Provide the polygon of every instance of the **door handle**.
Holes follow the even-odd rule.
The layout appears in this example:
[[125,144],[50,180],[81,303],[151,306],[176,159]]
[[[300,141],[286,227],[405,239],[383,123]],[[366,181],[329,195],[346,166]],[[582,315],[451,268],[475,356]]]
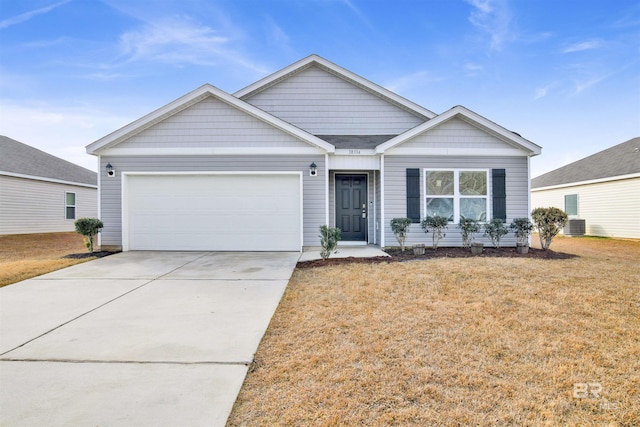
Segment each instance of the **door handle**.
[[362,213],[362,218],[366,218],[366,209],[363,208]]

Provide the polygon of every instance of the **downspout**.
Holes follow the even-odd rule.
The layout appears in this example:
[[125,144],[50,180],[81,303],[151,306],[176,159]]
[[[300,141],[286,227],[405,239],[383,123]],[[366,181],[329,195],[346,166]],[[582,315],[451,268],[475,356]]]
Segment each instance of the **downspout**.
[[385,226],[384,228],[385,220],[385,181],[384,154],[381,154],[380,162],[381,162],[380,168],[381,172],[381,184],[380,182],[381,188],[381,206],[380,213],[381,211],[380,226],[381,237],[380,240],[380,246],[383,250],[385,246]]
[[377,197],[376,188],[377,182],[375,174],[375,169],[372,173],[373,177],[372,182],[373,180],[373,217],[374,223],[373,244],[377,246],[377,234],[376,230],[377,220],[376,210],[377,202]]
[[[529,154],[527,157],[527,177],[528,175],[527,186],[528,191],[527,194],[527,216],[530,220],[531,218],[531,163],[531,157]],[[531,246],[532,241],[531,238],[531,234],[530,232],[529,237],[528,245]]]
[[329,157],[328,153],[325,153],[325,224],[330,227],[329,220]]
[[[101,182],[101,157],[99,154],[97,157],[98,168],[97,166],[97,184],[98,188],[97,195],[97,215],[98,219],[102,220],[101,201],[101,193],[102,189]],[[101,240],[102,233],[98,233],[98,241],[97,243],[100,248],[102,245],[102,238]]]

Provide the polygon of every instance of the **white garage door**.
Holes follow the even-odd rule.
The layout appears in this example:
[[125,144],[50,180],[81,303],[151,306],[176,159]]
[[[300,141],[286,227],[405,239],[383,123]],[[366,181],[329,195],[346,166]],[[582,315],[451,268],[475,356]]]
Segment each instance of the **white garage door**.
[[217,174],[213,175],[127,175],[125,179],[123,238],[124,250],[196,250],[219,251],[299,251],[301,247],[301,194],[299,174]]

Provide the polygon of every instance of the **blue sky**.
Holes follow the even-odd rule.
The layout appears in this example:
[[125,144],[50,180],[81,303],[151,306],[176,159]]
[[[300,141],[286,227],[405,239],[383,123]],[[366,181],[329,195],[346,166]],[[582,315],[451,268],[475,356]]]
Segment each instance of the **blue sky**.
[[96,158],[85,154],[84,146],[207,82],[231,93],[314,52],[439,114],[460,104],[544,147],[542,155],[532,159],[532,176],[540,174],[640,135],[640,1],[634,0],[155,0],[0,0],[0,133],[95,171]]

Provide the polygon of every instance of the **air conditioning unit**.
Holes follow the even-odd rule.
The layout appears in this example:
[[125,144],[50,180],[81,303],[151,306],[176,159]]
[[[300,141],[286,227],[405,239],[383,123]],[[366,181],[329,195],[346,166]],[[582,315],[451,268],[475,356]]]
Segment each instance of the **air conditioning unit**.
[[569,219],[567,224],[562,231],[565,236],[580,236],[585,235],[586,231],[586,221],[583,219]]

